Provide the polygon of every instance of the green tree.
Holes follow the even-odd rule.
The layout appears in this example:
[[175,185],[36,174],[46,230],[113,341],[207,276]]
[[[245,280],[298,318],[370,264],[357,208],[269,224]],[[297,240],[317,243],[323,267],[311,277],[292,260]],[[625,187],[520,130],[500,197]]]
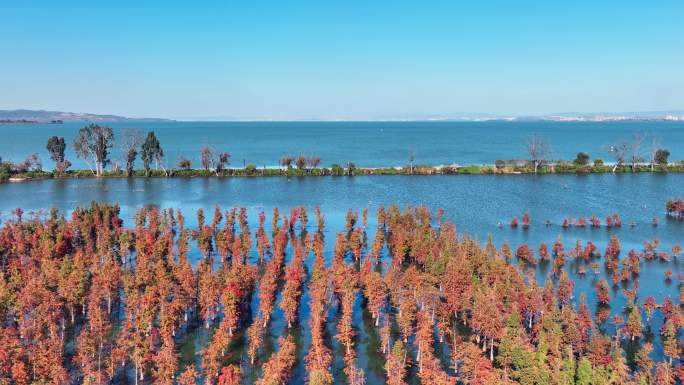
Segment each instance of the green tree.
[[518,311],[513,311],[506,321],[506,331],[501,340],[498,353],[496,360],[502,367],[510,367],[513,363],[516,356],[519,355],[519,351],[521,347],[521,341],[520,337],[521,331],[520,322],[521,324],[519,313]]
[[245,167],[245,171],[246,175],[250,175],[250,176],[258,174],[257,173],[257,169],[256,165],[250,163]]
[[574,385],[575,382],[576,364],[574,356],[570,347],[568,347],[566,354],[567,357],[562,360],[558,385]]
[[53,136],[49,138],[49,139],[45,148],[49,151],[51,160],[52,160],[56,163],[64,162],[65,158],[65,151],[66,147],[64,138],[62,137]]
[[576,383],[578,385],[591,385],[593,380],[592,369],[590,361],[586,357],[582,357],[579,361],[577,368]]
[[612,354],[612,359],[610,365],[610,374],[612,383],[617,385],[626,383],[626,380],[629,376],[630,370],[623,355],[623,351],[621,347],[617,345],[614,350]]
[[156,137],[153,131],[149,131],[147,136],[142,146],[141,158],[142,158],[145,171],[149,176],[150,166],[151,162],[154,161],[157,169],[164,155],[163,149],[161,148],[159,140]]
[[669,150],[665,149],[658,149],[655,153],[655,163],[661,165],[667,165],[670,154]]
[[333,164],[331,167],[331,174],[335,176],[340,176],[344,174],[344,170],[341,166],[337,164]]
[[66,144],[63,137],[51,136],[47,143],[46,148],[50,154],[50,158],[55,162],[55,170],[59,173],[63,172],[70,166],[70,162],[66,161],[65,154]]
[[590,157],[588,153],[586,152],[578,152],[575,159],[573,162],[578,166],[586,166],[589,162]]

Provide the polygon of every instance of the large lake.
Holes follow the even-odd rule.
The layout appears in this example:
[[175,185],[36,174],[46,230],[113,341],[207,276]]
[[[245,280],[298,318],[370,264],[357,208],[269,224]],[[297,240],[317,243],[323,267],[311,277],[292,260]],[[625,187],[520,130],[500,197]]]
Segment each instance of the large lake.
[[[407,165],[409,151],[415,151],[416,163],[433,165],[450,164],[493,163],[498,159],[517,159],[526,158],[524,141],[533,134],[538,134],[551,144],[554,159],[573,159],[578,151],[587,151],[593,159],[598,157],[610,162],[609,147],[622,141],[631,141],[636,133],[650,137],[642,145],[646,154],[654,136],[662,146],[669,149],[673,159],[684,159],[684,122],[659,122],[631,121],[627,122],[356,122],[131,122],[111,124],[118,138],[121,128],[132,128],[144,131],[154,130],[165,150],[168,166],[175,166],[180,155],[187,157],[198,167],[199,149],[209,144],[217,150],[232,153],[232,165],[240,167],[249,162],[259,166],[276,166],[280,157],[285,154],[316,155],[322,157],[322,165],[329,167],[332,163],[344,164],[351,161],[363,167]],[[52,166],[44,146],[51,135],[64,136],[69,146],[67,156],[77,168],[86,168],[85,164],[76,158],[70,144],[83,123],[64,123],[66,124],[0,125],[0,158],[21,161],[30,153],[38,152],[47,168]],[[112,151],[113,158],[121,159],[120,150],[115,146]]]
[[[484,242],[490,235],[498,245],[507,240],[513,249],[526,242],[536,251],[541,241],[551,245],[559,235],[569,250],[577,240],[595,242],[602,253],[612,233],[620,237],[624,257],[630,249],[642,250],[644,240],[660,239],[662,252],[684,242],[684,222],[668,219],[664,211],[665,200],[684,194],[684,174],[598,174],[594,175],[418,176],[397,176],[288,178],[282,177],[238,178],[67,179],[0,184],[0,222],[11,218],[13,208],[45,214],[53,206],[66,212],[94,201],[119,203],[127,225],[137,210],[150,205],[183,209],[190,226],[196,225],[195,209],[213,210],[214,205],[248,207],[251,225],[256,227],[258,211],[265,210],[268,217],[275,206],[286,212],[293,206],[320,207],[326,217],[327,255],[331,254],[335,232],[342,230],[347,209],[370,209],[369,239],[373,239],[376,208],[396,204],[403,206],[428,205],[431,209],[444,208],[446,219],[456,224],[459,230]],[[114,125],[116,136],[124,126],[156,132],[172,165],[181,154],[197,162],[198,149],[206,144],[233,153],[233,164],[253,163],[272,167],[283,153],[320,155],[325,166],[350,161],[368,167],[406,164],[409,150],[416,152],[417,164],[490,163],[497,159],[525,158],[524,140],[535,132],[552,144],[555,158],[570,159],[580,150],[608,160],[608,145],[631,138],[638,133],[654,136],[672,153],[672,159],[684,159],[684,123],[678,122],[566,123],[509,123],[503,122],[469,123],[436,122],[394,123],[300,123],[131,123]],[[52,167],[44,148],[49,135],[60,135],[71,141],[82,124],[71,123],[60,125],[1,125],[0,157],[19,161],[32,152],[40,153],[46,167]],[[384,374],[382,359],[377,355],[378,337],[367,313],[360,311],[359,300],[353,318],[359,337],[357,341],[358,365],[365,370],[369,384],[381,384]],[[677,281],[665,282],[663,273],[671,268],[675,276],[684,270],[677,258],[671,262],[645,261],[640,276],[640,300],[652,294],[659,302],[667,296],[678,299]],[[306,377],[303,358],[308,348],[308,294],[305,290],[300,311],[298,363],[291,383],[302,383]],[[623,217],[623,228],[561,228],[562,219],[597,216],[603,219],[614,212]],[[591,309],[597,307],[593,285],[605,274],[576,275],[580,261],[569,261],[565,266],[576,281],[576,301],[583,292]],[[196,330],[180,347],[183,362],[196,361],[203,344],[209,337],[204,330]],[[266,352],[273,348],[278,335],[286,329],[281,312],[276,308],[269,331]],[[528,230],[507,226],[513,216],[519,217],[527,210],[533,219]],[[618,287],[612,290],[611,313],[620,313],[626,302]],[[544,281],[552,266],[543,263],[534,269],[538,281]],[[343,365],[340,352],[335,353],[334,375],[339,379]],[[656,336],[663,320],[659,314],[651,320],[651,329]],[[663,357],[661,343],[655,343],[654,359]],[[69,150],[68,156],[80,169],[85,167]],[[327,328],[334,335],[335,317],[334,310]],[[659,219],[658,227],[650,224],[654,217]],[[247,372],[247,381],[254,380],[254,374]],[[545,227],[546,219],[554,224]],[[112,156],[119,157],[116,147]]]

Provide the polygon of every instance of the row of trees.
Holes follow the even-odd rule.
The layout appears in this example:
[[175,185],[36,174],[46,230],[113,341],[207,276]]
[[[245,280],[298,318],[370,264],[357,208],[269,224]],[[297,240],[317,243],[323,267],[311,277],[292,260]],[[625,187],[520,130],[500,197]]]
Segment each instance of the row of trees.
[[[109,127],[91,124],[80,129],[73,143],[73,148],[78,158],[83,159],[93,173],[98,176],[103,176],[106,167],[111,163],[110,153],[114,143],[114,131]],[[163,167],[164,152],[153,131],[144,136],[137,130],[123,130],[121,144],[121,151],[124,157],[124,169],[128,176],[133,175],[135,162],[138,155],[138,147],[140,147],[140,156],[145,170],[148,174],[154,162],[156,168]],[[48,140],[46,147],[55,165],[55,170],[62,175],[72,164],[65,156],[66,144],[63,137],[52,136]]]
[[[73,148],[78,158],[83,159],[91,170],[97,176],[102,176],[107,166],[113,164],[114,169],[118,170],[123,167],[127,176],[133,175],[136,160],[139,154],[145,171],[148,175],[153,164],[156,169],[162,168],[166,174],[163,148],[153,131],[148,132],[146,136],[137,130],[127,129],[122,131],[119,149],[123,158],[121,162],[111,159],[111,151],[115,143],[113,130],[109,127],[91,124],[80,129],[73,143]],[[227,152],[217,152],[212,146],[205,146],[200,149],[199,158],[200,166],[206,171],[212,171],[219,176],[230,164],[231,155]],[[54,136],[49,138],[46,147],[55,166],[55,171],[61,175],[71,166],[71,162],[66,159],[66,144],[63,137]],[[303,155],[295,156],[287,155],[280,158],[280,165],[289,170],[294,165],[300,170],[319,167],[321,163],[320,157],[314,156],[307,157]],[[181,155],[178,159],[177,166],[180,170],[192,170],[192,161]],[[32,163],[26,165],[25,170],[36,169]]]
[[[324,217],[316,210],[316,229],[310,235],[307,209],[295,208],[286,216],[274,210],[268,234],[265,213],[260,213],[257,232],[251,233],[246,209],[215,210],[210,218],[198,209],[195,228],[188,228],[181,210],[147,208],[138,212],[132,227],[125,227],[117,206],[93,204],[88,208],[75,210],[68,219],[54,209],[48,217],[26,216],[20,209],[0,229],[0,384],[99,384],[134,383],[230,385],[246,382],[245,369],[251,368],[259,384],[287,384],[301,348],[306,349],[307,383],[330,385],[334,380],[332,341],[339,343],[345,383],[363,384],[366,377],[357,360],[357,326],[354,316],[358,302],[374,321],[370,325],[381,340],[377,357],[385,363],[387,383],[405,384],[412,369],[422,384],[642,384],[671,385],[684,378],[684,368],[677,363],[683,349],[678,341],[684,321],[679,304],[669,298],[639,297],[639,261],[655,256],[658,242],[648,242],[643,253],[631,252],[622,260],[619,240],[612,238],[603,256],[591,242],[566,251],[561,241],[539,248],[540,258],[553,260],[554,270],[541,286],[531,271],[512,262],[510,245],[498,248],[490,241],[484,244],[456,233],[456,227],[422,207],[402,211],[396,206],[378,209],[376,233],[369,243],[367,212],[348,211],[344,230],[336,234],[330,257],[325,257]],[[619,292],[603,279],[596,283],[597,308],[594,314],[565,269],[564,259],[574,257],[589,261],[604,258],[606,273],[629,269],[622,284],[627,307],[610,309]],[[199,355],[200,366],[180,361],[178,347],[198,328],[206,329],[208,338]],[[276,304],[288,325],[273,354],[262,348]],[[291,332],[299,322],[300,300],[308,286],[310,342],[307,346]],[[536,263],[530,247],[519,246],[517,254],[527,265]],[[258,289],[258,313],[251,315],[252,294]],[[657,312],[663,327],[649,329]],[[654,343],[665,359],[653,361]],[[311,253],[314,257],[310,276],[306,268]],[[244,361],[240,338],[246,338]],[[449,362],[441,362],[445,351]]]
[[[102,176],[107,166],[113,163],[113,167],[117,170],[123,168],[128,176],[133,175],[136,160],[139,154],[145,171],[148,175],[152,165],[157,169],[162,168],[166,174],[163,148],[153,131],[144,135],[138,130],[122,130],[119,150],[123,158],[120,162],[111,160],[110,153],[114,145],[114,131],[109,127],[91,124],[80,129],[73,143],[73,149],[78,157],[84,160],[95,175]],[[609,147],[608,152],[614,159],[613,172],[627,164],[634,170],[640,165],[647,161],[653,171],[656,165],[668,165],[669,150],[660,147],[654,137],[648,151],[648,157],[643,155],[645,136],[638,134],[631,141],[622,141]],[[526,142],[526,151],[534,172],[551,161],[552,149],[548,142],[538,135],[532,135]],[[219,176],[230,164],[231,155],[227,152],[217,152],[210,145],[200,148],[199,161],[205,171],[213,171]],[[55,171],[62,175],[72,164],[65,156],[66,144],[63,137],[54,136],[49,138],[46,147],[55,166]],[[319,168],[322,159],[317,156],[306,156],[301,154],[297,156],[285,155],[279,159],[279,164],[288,170],[294,167],[301,171]],[[43,169],[39,159],[35,153],[25,161],[15,166],[20,172]],[[590,155],[585,152],[579,152],[573,162],[577,167],[589,166]],[[192,170],[192,160],[180,155],[176,166],[182,170]],[[349,162],[346,172],[339,166],[332,166],[339,168],[334,174],[352,174],[355,166]],[[409,151],[409,172],[413,174],[415,157],[415,151]],[[500,168],[506,164],[502,161],[497,161],[496,166]],[[603,164],[602,160],[596,159],[595,164]]]
[[[119,170],[122,166],[127,176],[131,176],[135,171],[135,162],[139,155],[147,175],[150,171],[153,164],[156,169],[162,168],[166,174],[163,148],[153,130],[144,135],[138,130],[123,130],[119,148],[124,160],[120,163],[112,160],[110,153],[114,145],[114,131],[109,127],[91,124],[80,129],[73,143],[73,148],[77,156],[84,160],[93,173],[98,176],[102,176],[107,166],[114,162],[114,169]],[[216,153],[209,145],[201,148],[199,157],[201,165],[206,171],[213,170],[219,175],[230,163],[230,154],[226,152]],[[55,170],[62,175],[72,164],[65,157],[66,144],[63,137],[54,136],[49,139],[46,147],[52,159],[55,163]],[[178,163],[179,169],[191,169],[191,162],[186,158],[180,157]]]
[[[613,172],[628,163],[633,170],[636,170],[637,166],[647,161],[653,171],[656,165],[667,165],[670,154],[669,150],[660,147],[656,137],[652,137],[650,146],[648,146],[648,156],[644,155],[646,136],[639,134],[635,134],[632,140],[624,140],[609,146],[608,152],[614,160]],[[540,167],[551,162],[552,150],[550,144],[541,137],[537,135],[532,135],[526,142],[526,151],[535,173],[537,173]],[[576,166],[586,166],[589,164],[590,156],[587,152],[579,152],[573,162]],[[602,165],[602,160],[598,159],[595,161]]]
[[[72,146],[78,158],[82,158],[95,175],[102,176],[106,167],[110,165],[117,171],[123,169],[128,176],[134,175],[136,158],[140,155],[145,173],[149,175],[152,165],[157,169],[161,168],[167,175],[164,151],[154,132],[143,135],[140,131],[128,129],[122,131],[119,143],[119,152],[123,155],[121,160],[112,160],[110,154],[114,144],[114,134],[112,128],[91,124],[80,129]],[[632,141],[623,141],[609,147],[608,152],[614,159],[613,172],[628,164],[634,171],[646,161],[654,172],[656,165],[668,165],[669,151],[659,146],[655,138],[653,138],[647,157],[643,155],[645,136],[636,134]],[[551,163],[552,149],[548,142],[538,135],[533,135],[526,141],[527,163],[531,165],[533,173],[538,173],[540,168]],[[217,151],[210,146],[204,146],[200,150],[198,159],[201,167],[205,172],[214,172],[218,177],[230,166],[231,155],[227,152]],[[63,137],[54,136],[49,138],[46,147],[55,166],[55,171],[61,176],[72,164],[65,156],[66,144]],[[321,158],[317,156],[306,156],[302,154],[297,156],[285,155],[279,159],[279,165],[289,172],[295,167],[301,173],[307,173],[321,165]],[[21,173],[29,171],[42,171],[42,165],[36,153],[24,161],[13,166],[14,171]],[[355,163],[349,162],[344,166],[332,165],[330,172],[333,175],[353,175],[356,168]],[[587,152],[579,152],[571,164],[580,168],[589,166],[590,156]],[[176,167],[180,170],[189,170],[193,169],[191,159],[179,155]],[[409,151],[409,159],[408,173],[414,173],[415,151]],[[494,165],[500,170],[507,166],[505,161],[497,160]],[[594,166],[603,166],[602,159],[595,159]],[[253,173],[257,170],[255,165],[244,166]],[[556,166],[570,163],[561,161]]]
[[305,170],[308,168],[318,168],[321,163],[321,158],[317,156],[306,156],[302,154],[297,156],[285,155],[280,158],[279,163],[283,168],[289,169],[295,166],[300,170]]

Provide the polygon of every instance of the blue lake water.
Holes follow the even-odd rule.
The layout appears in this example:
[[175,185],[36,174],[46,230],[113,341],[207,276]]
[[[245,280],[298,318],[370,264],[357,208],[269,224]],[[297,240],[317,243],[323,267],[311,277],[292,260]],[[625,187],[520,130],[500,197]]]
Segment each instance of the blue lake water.
[[[524,142],[533,134],[539,135],[551,145],[553,159],[573,159],[578,151],[587,151],[593,159],[600,158],[610,162],[609,146],[625,140],[630,141],[636,133],[650,137],[643,145],[645,154],[651,145],[651,137],[656,137],[660,145],[669,149],[673,159],[684,159],[684,122],[631,122],[349,122],[131,122],[111,124],[118,138],[121,128],[134,128],[144,132],[154,130],[165,150],[167,166],[175,166],[180,155],[191,160],[196,168],[199,164],[199,148],[210,144],[218,151],[227,151],[232,154],[232,165],[240,167],[251,162],[259,167],[277,165],[280,157],[285,154],[316,155],[322,157],[322,165],[329,167],[332,163],[345,164],[350,161],[367,167],[407,165],[409,151],[415,151],[416,163],[433,165],[448,164],[494,163],[495,159],[520,159],[526,157]],[[86,168],[85,164],[76,158],[70,146],[82,123],[66,123],[60,125],[46,124],[24,125],[0,125],[0,158],[17,161],[24,160],[30,153],[39,152],[46,168],[53,168],[44,146],[51,135],[64,136],[69,146],[67,156],[77,168]],[[112,151],[112,159],[123,159],[116,144]]]

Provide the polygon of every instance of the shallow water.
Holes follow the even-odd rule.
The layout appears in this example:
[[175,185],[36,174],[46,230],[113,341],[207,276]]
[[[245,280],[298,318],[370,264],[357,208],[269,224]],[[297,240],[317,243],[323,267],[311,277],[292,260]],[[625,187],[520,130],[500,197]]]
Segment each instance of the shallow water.
[[[368,240],[373,240],[376,208],[393,204],[404,206],[424,205],[445,210],[445,219],[456,224],[460,232],[469,234],[484,242],[490,234],[498,245],[507,239],[514,250],[521,243],[528,243],[535,252],[542,241],[550,246],[559,235],[564,240],[566,251],[573,247],[576,240],[593,241],[602,253],[611,234],[617,234],[622,244],[622,258],[631,249],[642,250],[644,240],[660,239],[662,251],[669,251],[673,245],[683,243],[684,222],[668,219],[664,211],[664,202],[683,193],[684,174],[597,174],[593,175],[439,176],[391,176],[300,178],[209,178],[48,180],[14,184],[0,184],[0,220],[8,220],[14,207],[45,213],[53,206],[66,211],[95,201],[120,203],[125,223],[130,224],[138,208],[150,205],[183,209],[189,226],[196,225],[195,211],[200,207],[210,211],[215,207],[247,207],[253,232],[256,227],[258,212],[265,209],[269,225],[271,210],[277,206],[284,215],[292,207],[304,205],[309,209],[319,206],[326,218],[326,256],[331,256],[335,232],[343,230],[346,210],[369,208]],[[366,373],[369,384],[382,383],[384,359],[378,353],[377,334],[369,317],[362,309],[359,295],[354,316],[358,364]],[[672,269],[675,277],[684,270],[676,258],[673,262],[643,261],[640,277],[640,301],[652,294],[660,303],[665,296],[678,297],[677,283],[664,281],[664,271]],[[306,377],[304,358],[308,349],[308,293],[305,289],[300,310],[300,321],[293,331],[298,337],[298,361],[293,376],[293,383],[302,383]],[[588,306],[593,312],[596,308],[594,285],[605,273],[594,275],[589,267],[586,276],[578,276],[575,271],[584,261],[568,260],[566,267],[576,281],[576,302],[582,292],[586,293]],[[589,217],[594,213],[603,220],[615,211],[623,218],[623,228],[561,228],[563,218]],[[277,347],[277,337],[286,331],[286,324],[277,303],[280,299],[279,294],[264,348],[257,363],[263,363]],[[196,361],[203,343],[209,336],[205,330],[196,330],[179,346],[183,363]],[[334,338],[337,312],[332,308],[328,320],[329,342],[335,354],[333,372],[340,383],[342,364],[340,348]],[[513,216],[520,218],[524,211],[530,212],[532,223],[529,229],[512,229],[508,224]],[[611,313],[620,313],[626,302],[620,289],[612,289]],[[551,269],[550,263],[534,267],[535,275],[542,284]],[[246,340],[244,336],[235,343],[236,353],[228,359],[240,363],[242,346]],[[258,368],[244,367],[247,380],[252,381],[258,376]],[[662,320],[658,314],[650,323],[656,336]],[[663,356],[660,344],[655,343],[654,358]],[[252,302],[252,313],[256,314],[258,303],[255,292]],[[650,225],[653,217],[660,219],[657,227]],[[542,223],[548,219],[554,224],[547,227]],[[312,255],[306,263],[311,268]],[[611,325],[606,325],[604,330],[611,331]]]
[[[444,208],[446,219],[456,224],[459,229],[484,240],[489,233],[497,239],[507,239],[513,243],[524,242],[537,243],[559,234],[598,241],[607,239],[609,232],[605,229],[578,228],[563,230],[558,226],[564,218],[590,217],[594,213],[603,220],[609,213],[619,213],[625,225],[634,221],[638,226],[611,230],[619,235],[620,240],[637,243],[656,237],[665,242],[673,241],[682,234],[679,222],[666,219],[664,209],[665,200],[681,195],[684,187],[684,174],[615,174],[570,175],[394,176],[296,178],[275,177],[235,178],[183,178],[50,180],[0,184],[0,219],[9,215],[12,209],[20,207],[25,210],[47,210],[52,207],[67,210],[95,201],[120,203],[124,219],[132,218],[136,210],[146,205],[181,208],[192,221],[194,215],[187,215],[199,208],[212,209],[215,204],[225,208],[238,206],[250,209],[252,214],[263,209],[268,213],[275,207],[285,210],[295,206],[321,207],[329,222],[328,229],[338,229],[348,209],[368,208],[373,215],[378,207],[396,204],[403,206],[425,205],[433,209]],[[532,227],[527,231],[496,227],[498,222],[508,224],[513,216],[520,218],[525,210],[532,216]],[[660,226],[653,228],[650,224],[653,217],[660,218]],[[543,220],[551,220],[556,226],[544,227]]]
[[[350,161],[365,167],[401,166],[408,164],[408,152],[414,150],[417,164],[493,164],[496,159],[524,159],[526,155],[524,143],[532,134],[538,134],[552,146],[552,159],[573,159],[578,151],[586,151],[594,158],[609,160],[608,147],[624,140],[631,140],[636,133],[656,137],[661,145],[669,149],[672,159],[684,159],[684,122],[519,122],[441,122],[135,122],[111,123],[117,138],[122,128],[134,128],[145,132],[154,130],[165,152],[167,166],[174,167],[180,155],[189,158],[195,167],[199,167],[199,148],[210,144],[218,151],[227,151],[232,154],[232,165],[239,167],[251,162],[259,167],[276,165],[283,154],[321,156],[323,166],[328,167],[334,163],[345,164]],[[88,166],[76,157],[70,147],[75,135],[84,124],[72,122],[59,125],[47,124],[25,125],[0,125],[0,134],[9,139],[0,141],[0,158],[21,161],[34,152],[39,153],[46,168],[53,167],[45,148],[48,138],[53,135],[64,136],[68,145],[67,158],[78,168],[84,169]],[[115,145],[111,151],[111,159],[122,160],[120,149]],[[647,154],[651,145],[650,137],[643,145],[642,151]]]

